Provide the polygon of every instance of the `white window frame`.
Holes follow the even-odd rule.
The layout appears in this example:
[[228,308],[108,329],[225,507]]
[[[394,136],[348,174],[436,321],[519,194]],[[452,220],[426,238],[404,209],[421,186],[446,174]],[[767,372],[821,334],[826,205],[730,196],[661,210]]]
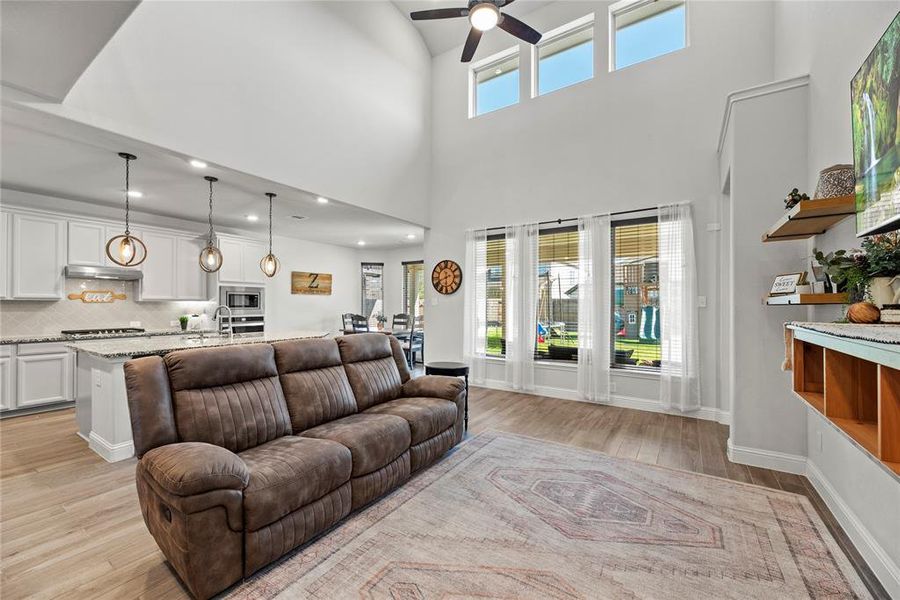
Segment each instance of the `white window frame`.
[[[620,0],[609,6],[609,72],[616,72],[616,65],[616,22],[618,18],[628,13],[659,2],[659,0]],[[688,0],[679,0],[685,11],[684,24],[685,28],[684,35],[685,43],[683,48],[634,64],[624,68],[631,67],[690,47],[689,32],[689,15],[690,9]],[[671,6],[648,15],[645,19],[675,7]]]
[[[539,78],[540,48],[570,35],[574,35],[589,28],[594,28],[592,39],[596,42],[595,13],[591,13],[543,34],[541,40],[538,44],[531,46],[531,98],[538,98],[539,94]],[[550,93],[589,81],[593,80],[596,74],[596,44],[594,42],[593,73],[589,79],[554,90]],[[520,59],[520,71],[521,69],[521,57]]]
[[519,63],[518,68],[520,80],[520,87],[519,100],[514,104],[518,104],[522,102],[521,93],[522,59],[519,45],[515,45],[507,49],[480,60],[472,63],[469,68],[468,115],[470,119],[479,116],[485,116],[477,114],[477,74],[482,71],[486,70],[508,61],[514,57],[518,57]]

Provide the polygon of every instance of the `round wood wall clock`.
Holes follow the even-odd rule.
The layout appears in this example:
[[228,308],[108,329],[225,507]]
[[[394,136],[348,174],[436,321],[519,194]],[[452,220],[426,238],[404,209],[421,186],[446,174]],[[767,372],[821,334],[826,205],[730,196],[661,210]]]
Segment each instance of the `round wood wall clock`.
[[462,280],[462,272],[460,266],[455,261],[449,260],[441,260],[434,268],[432,274],[432,285],[437,292],[446,295],[454,294],[459,288]]

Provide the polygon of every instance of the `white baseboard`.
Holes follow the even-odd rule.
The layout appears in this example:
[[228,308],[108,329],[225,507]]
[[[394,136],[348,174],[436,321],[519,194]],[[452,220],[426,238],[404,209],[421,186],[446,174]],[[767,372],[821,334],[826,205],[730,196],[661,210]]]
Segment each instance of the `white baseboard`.
[[774,451],[740,446],[734,446],[730,437],[727,442],[727,456],[731,462],[748,465],[801,475],[806,475],[807,460],[805,456],[788,454]]
[[134,456],[134,448],[133,441],[129,441],[116,444],[112,444],[101,437],[92,430],[89,436],[89,447],[108,462],[118,462],[130,458]]
[[814,462],[807,460],[806,465],[806,473],[807,477],[835,517],[862,557],[885,588],[889,596],[893,598],[900,598],[900,566],[894,562],[885,550],[873,537],[851,509],[844,501]]
[[[676,410],[670,410],[663,408],[659,401],[655,399],[649,399],[613,394],[609,403],[602,403],[605,405],[651,412],[670,414],[690,417],[722,423],[730,426],[731,418],[731,412],[709,407],[702,407],[696,411],[686,413]],[[516,390],[507,385],[503,380],[487,380],[479,384],[472,384],[487,388],[569,400],[585,402],[575,390],[545,386],[537,386],[531,391]]]

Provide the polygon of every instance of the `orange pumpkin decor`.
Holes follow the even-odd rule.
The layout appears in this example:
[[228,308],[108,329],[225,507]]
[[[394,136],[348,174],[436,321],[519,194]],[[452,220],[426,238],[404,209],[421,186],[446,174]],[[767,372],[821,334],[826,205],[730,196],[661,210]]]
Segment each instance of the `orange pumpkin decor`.
[[858,302],[850,306],[847,311],[847,318],[850,322],[860,324],[868,324],[877,323],[880,319],[880,311],[876,305],[866,302]]

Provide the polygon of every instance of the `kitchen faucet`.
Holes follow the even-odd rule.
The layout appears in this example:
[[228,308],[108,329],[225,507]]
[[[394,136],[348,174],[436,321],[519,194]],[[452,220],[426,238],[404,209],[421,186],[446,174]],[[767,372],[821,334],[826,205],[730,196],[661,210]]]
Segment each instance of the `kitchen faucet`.
[[[228,314],[228,320],[229,342],[233,342],[234,338],[233,323],[233,319],[232,310],[228,306],[223,304],[216,307],[213,316],[214,321],[219,318],[219,313],[221,309],[227,310]],[[221,332],[221,321],[219,324],[219,329]]]

